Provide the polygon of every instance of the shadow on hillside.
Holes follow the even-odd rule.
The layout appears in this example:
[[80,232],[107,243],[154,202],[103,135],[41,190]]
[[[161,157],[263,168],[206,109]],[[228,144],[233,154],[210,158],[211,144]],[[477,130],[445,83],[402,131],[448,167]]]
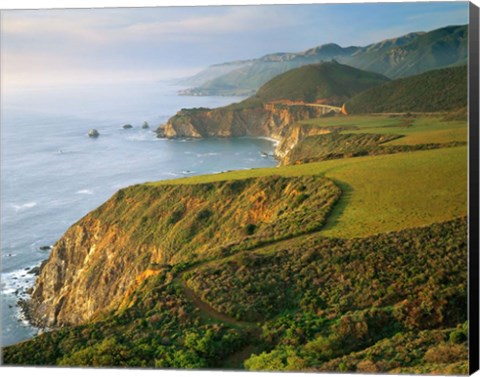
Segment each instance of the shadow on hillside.
[[320,230],[329,230],[333,228],[338,224],[340,219],[343,214],[345,209],[349,204],[351,200],[353,189],[351,186],[344,182],[336,180],[333,180],[334,183],[341,188],[342,194],[330,213],[327,218],[324,227]]

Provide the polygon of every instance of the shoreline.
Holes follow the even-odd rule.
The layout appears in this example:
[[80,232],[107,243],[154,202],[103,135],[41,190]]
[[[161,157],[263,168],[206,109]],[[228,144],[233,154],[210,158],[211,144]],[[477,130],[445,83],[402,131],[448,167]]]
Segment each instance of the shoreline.
[[254,137],[254,138],[266,140],[272,142],[273,146],[276,148],[277,148],[281,141],[274,138],[265,136],[256,136],[258,137]]
[[[30,266],[28,271],[22,267],[15,271],[21,274],[24,270],[27,276],[30,276],[29,283],[22,286],[20,294],[8,291],[8,294],[15,303],[16,313],[14,317],[28,327],[33,333],[31,337],[5,344],[1,344],[1,348],[12,346],[32,339],[45,332],[50,331],[54,329],[44,326],[41,320],[36,319],[32,314],[35,303],[32,299],[31,294],[34,288],[42,266],[48,261],[50,257],[50,252],[48,256],[34,266]],[[280,141],[267,137],[245,136],[238,139],[262,139],[270,142],[272,150],[268,152],[270,157],[277,162],[274,152],[276,147]],[[205,175],[217,173],[221,173],[225,171],[240,170],[262,167],[260,166],[245,168],[230,167],[220,172],[204,172],[198,175]],[[38,270],[35,274],[28,273],[32,270]],[[259,154],[264,153],[260,148],[258,151]],[[234,139],[237,137],[228,137],[228,139]],[[142,183],[149,183],[148,179]],[[6,297],[5,292],[1,294]],[[200,138],[205,140],[210,138]],[[182,171],[181,175],[186,175]],[[115,192],[121,189],[119,187]],[[50,247],[49,253],[52,249]]]

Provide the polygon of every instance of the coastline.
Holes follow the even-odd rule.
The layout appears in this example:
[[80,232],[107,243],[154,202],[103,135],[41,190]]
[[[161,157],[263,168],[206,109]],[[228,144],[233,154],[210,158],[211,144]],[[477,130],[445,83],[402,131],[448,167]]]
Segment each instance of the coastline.
[[[19,295],[9,289],[8,295],[12,296],[9,300],[10,310],[16,311],[14,315],[23,326],[27,327],[32,336],[29,337],[21,336],[19,340],[14,342],[7,341],[0,346],[4,347],[20,343],[33,338],[42,333],[52,329],[42,325],[40,321],[31,316],[32,310],[31,292],[35,286],[38,274],[27,274],[32,270],[45,264],[50,257],[50,253],[44,254],[44,258],[34,266],[32,265],[29,266],[29,271],[22,267],[16,270],[19,274],[24,274],[30,277],[28,284],[23,284]],[[263,137],[239,137],[215,138],[201,138],[205,141],[213,141],[217,139],[220,141],[227,139],[248,139],[252,140],[256,139],[269,141],[269,158],[261,158],[262,148],[255,143],[249,149],[257,149],[254,155],[257,162],[254,166],[245,165],[244,167],[230,164],[222,168],[222,172],[232,170],[252,169],[265,166],[266,161],[270,161],[268,166],[278,166],[278,162],[274,158],[272,153],[279,142],[271,138]],[[218,172],[214,167],[210,167],[207,171],[196,171],[191,170],[189,175],[198,175],[211,174]],[[208,153],[197,153],[194,149],[191,153],[195,155],[201,155],[203,160]],[[144,184],[155,179],[155,177],[144,179]],[[5,292],[2,293],[4,304],[7,302]],[[210,148],[212,144],[207,144],[202,148]],[[183,153],[179,149],[179,158]],[[212,155],[218,155],[218,153],[210,153]],[[223,162],[231,162],[229,159]],[[181,143],[177,145],[183,145],[186,143]],[[118,188],[114,191],[116,192],[121,188]],[[187,149],[184,146],[182,150]],[[89,195],[90,198],[95,195]],[[231,152],[235,151],[234,147]],[[275,161],[274,165],[270,164]],[[165,176],[163,179],[168,180]],[[179,177],[183,174],[178,174]],[[128,187],[128,185],[121,187]],[[213,149],[214,152],[217,150]]]
[[254,137],[256,138],[266,140],[272,142],[272,143],[275,148],[276,149],[280,143],[282,141],[271,137],[263,136],[257,136],[259,137]]

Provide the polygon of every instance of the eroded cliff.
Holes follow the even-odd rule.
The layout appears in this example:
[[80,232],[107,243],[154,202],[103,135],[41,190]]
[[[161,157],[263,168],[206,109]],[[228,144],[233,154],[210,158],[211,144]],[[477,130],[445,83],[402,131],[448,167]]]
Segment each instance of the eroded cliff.
[[137,185],[121,190],[107,202],[72,226],[55,245],[48,261],[42,268],[34,289],[29,307],[31,317],[39,324],[51,327],[72,324],[78,324],[95,319],[103,314],[116,309],[128,302],[128,295],[148,277],[179,264],[247,249],[262,244],[317,230],[322,226],[329,211],[340,195],[340,189],[327,179],[318,177],[299,177],[291,178],[273,176],[260,178],[190,185]]
[[299,125],[299,121],[323,116],[339,110],[327,105],[323,106],[319,104],[295,104],[269,103],[261,106],[249,107],[228,106],[223,108],[213,109],[182,109],[165,124],[157,129],[158,136],[167,138],[188,137],[196,138],[211,137],[239,137],[243,136],[270,137],[280,142],[275,152],[276,156],[281,159],[285,157],[289,150],[300,140],[305,137],[330,132],[326,129],[316,129]]

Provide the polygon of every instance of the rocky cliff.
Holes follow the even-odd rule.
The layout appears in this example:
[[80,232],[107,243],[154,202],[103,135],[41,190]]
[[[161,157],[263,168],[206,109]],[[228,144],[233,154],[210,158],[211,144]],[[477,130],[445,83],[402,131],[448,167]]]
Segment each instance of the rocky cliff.
[[329,180],[318,177],[301,177],[289,178],[272,176],[260,178],[190,185],[137,185],[121,190],[103,205],[73,225],[55,245],[47,262],[42,267],[28,306],[30,316],[37,324],[51,327],[82,323],[96,319],[103,314],[129,304],[129,296],[146,278],[181,264],[209,257],[224,256],[236,250],[244,250],[262,244],[320,229],[329,211],[340,195],[340,190]]
[[299,121],[323,116],[334,111],[331,106],[299,104],[289,105],[279,103],[275,104],[270,103],[260,106],[242,108],[233,106],[216,109],[182,109],[165,124],[157,129],[158,136],[167,138],[186,137],[200,138],[205,137],[232,137],[247,136],[268,137],[278,140],[280,143],[275,155],[282,159],[300,138],[313,134],[328,132],[324,130],[314,130],[297,124]]

